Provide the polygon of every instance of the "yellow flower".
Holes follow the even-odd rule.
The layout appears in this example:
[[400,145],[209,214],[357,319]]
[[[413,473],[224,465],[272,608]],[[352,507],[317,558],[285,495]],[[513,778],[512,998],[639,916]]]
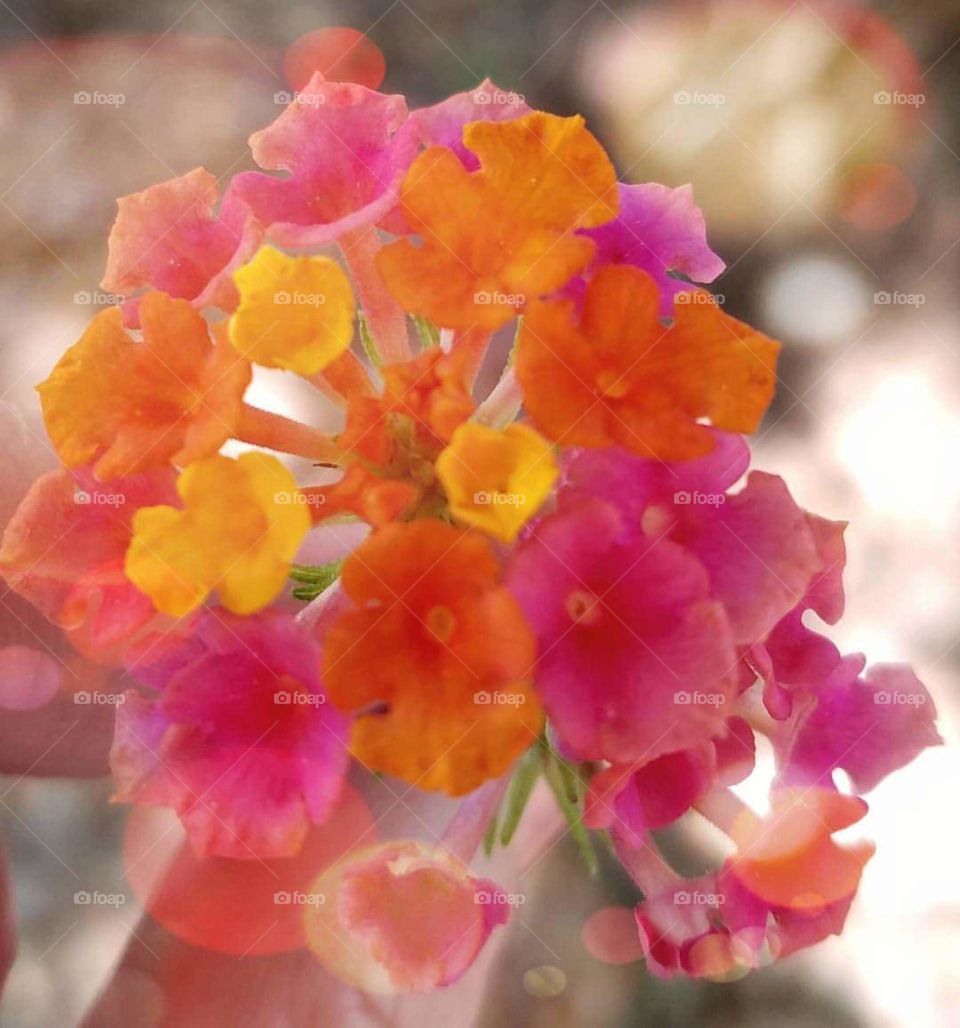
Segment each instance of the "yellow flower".
[[229,337],[234,347],[245,357],[264,366],[291,370],[306,377],[324,369],[348,349],[352,340],[355,303],[348,276],[335,261],[323,256],[289,256],[267,245],[233,275],[241,300],[230,320]]
[[512,424],[501,432],[474,422],[468,422],[457,428],[448,447],[441,453],[436,463],[437,472],[446,491],[452,513],[460,522],[477,527],[506,542],[512,541],[548,495],[556,479],[558,472],[551,445],[533,429],[521,424]]
[[145,507],[134,514],[133,538],[126,556],[126,573],[131,581],[152,599],[158,609],[177,618],[198,607],[215,588],[224,607],[237,614],[248,614],[263,608],[278,595],[288,576],[290,563],[311,524],[306,505],[301,502],[294,477],[276,458],[258,453],[247,453],[234,460],[218,454],[192,464],[179,476],[177,487],[184,509],[167,506]]

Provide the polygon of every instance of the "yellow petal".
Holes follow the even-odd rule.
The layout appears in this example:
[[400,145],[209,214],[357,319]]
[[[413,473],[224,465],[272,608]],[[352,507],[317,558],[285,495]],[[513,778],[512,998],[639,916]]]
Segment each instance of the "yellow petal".
[[299,493],[293,475],[275,458],[259,453],[247,453],[235,460],[218,455],[194,463],[181,474],[177,486],[184,508],[164,506],[144,508],[136,513],[133,524],[134,536],[126,556],[126,575],[165,613],[179,617],[198,607],[215,588],[224,606],[236,614],[249,614],[269,604],[283,588],[293,558],[311,523],[306,506],[298,501]]
[[267,245],[233,275],[241,300],[230,320],[229,337],[232,344],[244,357],[264,366],[291,370],[306,377],[324,369],[348,349],[352,340],[355,303],[348,276],[335,261],[323,256],[290,256]]
[[460,426],[455,432],[449,445],[437,458],[437,472],[446,491],[451,511],[460,522],[477,527],[506,542],[512,541],[550,493],[558,473],[551,444],[532,429],[522,424],[512,424],[501,432],[471,421]]

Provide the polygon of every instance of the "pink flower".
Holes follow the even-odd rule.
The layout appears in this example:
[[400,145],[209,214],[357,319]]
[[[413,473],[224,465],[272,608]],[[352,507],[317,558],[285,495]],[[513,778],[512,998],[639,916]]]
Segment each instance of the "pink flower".
[[811,784],[832,788],[834,770],[845,770],[858,794],[868,792],[892,772],[910,763],[927,747],[943,744],[936,727],[936,707],[929,693],[910,668],[904,665],[875,665],[862,675],[866,659],[859,655],[845,657],[811,691],[810,702],[801,708],[782,736],[776,738],[780,778],[788,785]]
[[5,529],[0,547],[0,572],[10,587],[66,631],[73,646],[92,659],[105,663],[118,661],[134,637],[150,628],[166,625],[169,619],[157,613],[151,601],[130,582],[123,573],[123,560],[132,535],[132,521],[139,507],[177,503],[174,470],[164,469],[113,480],[106,486],[96,480],[88,468],[50,471],[35,480]]
[[559,503],[591,494],[604,496],[622,508],[633,523],[652,537],[664,537],[682,546],[699,560],[709,575],[711,596],[724,604],[737,647],[749,647],[763,640],[773,627],[800,601],[823,566],[806,513],[796,505],[781,478],[761,472],[751,472],[745,487],[733,495],[726,491],[745,469],[749,456],[742,438],[715,431],[716,448],[705,457],[687,462],[666,463],[635,457],[616,449],[581,451],[568,465],[568,488],[559,496]]
[[328,704],[318,677],[320,645],[286,613],[275,609],[253,617],[237,617],[210,609],[180,638],[169,636],[142,655],[131,672],[160,691],[151,700],[132,690],[118,709],[116,734],[111,755],[118,800],[171,807],[178,812],[196,853],[245,859],[287,856],[297,853],[311,823],[323,823],[338,801],[348,761],[345,743],[349,721]]
[[532,535],[516,547],[505,575],[539,641],[539,656],[533,677],[565,750],[581,759],[603,759],[623,765],[698,745],[723,732],[726,705],[735,692],[735,656],[728,621],[721,605],[710,599],[708,578],[699,561],[665,538],[650,538],[629,527],[624,516],[610,504],[590,500],[542,518]]
[[634,846],[641,845],[647,833],[671,824],[693,806],[699,798],[712,788],[736,784],[748,776],[754,768],[755,742],[752,728],[740,718],[730,718],[726,725],[726,734],[699,747],[665,754],[654,759],[624,766],[613,765],[594,774],[590,781],[585,800],[583,824],[592,829],[612,828],[618,836]]
[[710,283],[725,269],[725,263],[707,246],[704,216],[693,200],[692,186],[686,185],[675,189],[657,183],[619,185],[620,211],[616,218],[604,225],[582,232],[597,243],[596,255],[587,273],[587,277],[598,267],[608,264],[630,264],[650,274],[658,284],[661,296],[661,314],[665,317],[673,317],[675,295],[691,289],[688,283],[670,274],[679,272],[695,283]]
[[[232,312],[238,299],[231,274],[254,253],[262,238],[262,230],[242,204],[225,205],[220,218],[213,213],[219,191],[216,177],[201,167],[186,174],[118,199],[118,214],[109,236],[109,253],[102,288],[125,296],[144,288],[162,291],[173,297],[186,299],[199,309],[208,305]],[[137,298],[124,303],[125,320],[132,326],[138,325]]]
[[469,123],[479,121],[500,121],[511,120],[530,113],[530,109],[519,94],[502,90],[492,83],[490,79],[486,79],[474,89],[458,93],[434,105],[414,111],[410,116],[410,121],[416,125],[422,142],[427,146],[440,146],[454,150],[468,170],[475,171],[480,165],[478,158],[462,143],[463,127]]
[[414,841],[401,840],[383,843],[349,856],[319,878],[311,890],[318,902],[307,906],[306,926],[310,948],[327,969],[352,986],[375,992],[420,992],[455,983],[473,963],[493,929],[508,920],[510,897],[492,882],[474,877],[462,862],[442,847],[429,847]]
[[345,232],[378,224],[396,206],[398,186],[418,148],[415,126],[408,122],[406,101],[399,95],[386,95],[349,82],[327,82],[318,71],[274,123],[249,138],[255,160],[263,169],[289,173],[283,178],[246,171],[234,177],[224,201],[225,212],[239,202],[248,206],[276,243],[283,246],[322,246],[338,240]]

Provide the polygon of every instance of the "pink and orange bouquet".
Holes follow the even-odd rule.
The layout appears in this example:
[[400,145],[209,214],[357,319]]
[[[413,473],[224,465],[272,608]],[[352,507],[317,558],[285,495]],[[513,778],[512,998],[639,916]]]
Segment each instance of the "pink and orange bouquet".
[[[614,853],[636,881],[635,935],[653,974],[724,978],[841,932],[872,846],[833,839],[867,813],[862,795],[938,740],[931,697],[909,668],[842,654],[810,619],[834,625],[843,613],[844,525],[799,508],[781,477],[751,469],[748,444],[773,397],[778,343],[723,311],[706,288],[722,271],[689,188],[624,184],[582,118],[538,112],[490,83],[413,112],[402,97],[316,76],[250,145],[259,170],[236,174],[225,190],[202,168],[119,200],[103,287],[127,299],[99,314],[38,388],[48,435],[64,467],[35,481],[4,534],[0,562],[7,583],[56,623],[85,658],[125,670],[133,685],[118,708],[112,758],[118,801],[175,810],[199,861],[301,861],[311,832],[336,831],[348,773],[371,772],[465,800],[437,845],[402,838],[339,848],[337,860],[308,869],[323,903],[304,904],[302,938],[346,982],[371,989],[424,990],[456,981],[511,909],[503,889],[469,870],[473,849],[508,844],[537,780],[546,779],[588,864]],[[244,401],[256,365],[300,376],[341,413],[342,429],[332,434]],[[731,856],[706,876],[684,879],[661,855],[654,834],[693,809],[729,836]],[[754,770],[757,735],[770,741],[776,765],[768,812],[753,812],[733,789]],[[350,520],[369,530],[333,560],[310,561]],[[301,476],[267,450],[300,458]],[[495,371],[497,383],[482,396],[475,383]]]

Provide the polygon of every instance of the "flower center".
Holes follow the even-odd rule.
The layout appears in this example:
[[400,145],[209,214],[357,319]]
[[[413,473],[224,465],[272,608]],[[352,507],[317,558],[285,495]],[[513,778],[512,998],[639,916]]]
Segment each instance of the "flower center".
[[442,643],[446,643],[451,637],[456,626],[456,618],[449,608],[441,604],[430,609],[426,616],[426,624],[431,634]]
[[565,604],[566,609],[572,621],[587,625],[595,624],[600,618],[601,612],[601,605],[599,599],[593,594],[586,590],[574,590],[567,596]]
[[595,380],[598,389],[603,395],[612,399],[619,399],[625,396],[629,389],[629,384],[625,375],[614,369],[604,369],[598,373]]

